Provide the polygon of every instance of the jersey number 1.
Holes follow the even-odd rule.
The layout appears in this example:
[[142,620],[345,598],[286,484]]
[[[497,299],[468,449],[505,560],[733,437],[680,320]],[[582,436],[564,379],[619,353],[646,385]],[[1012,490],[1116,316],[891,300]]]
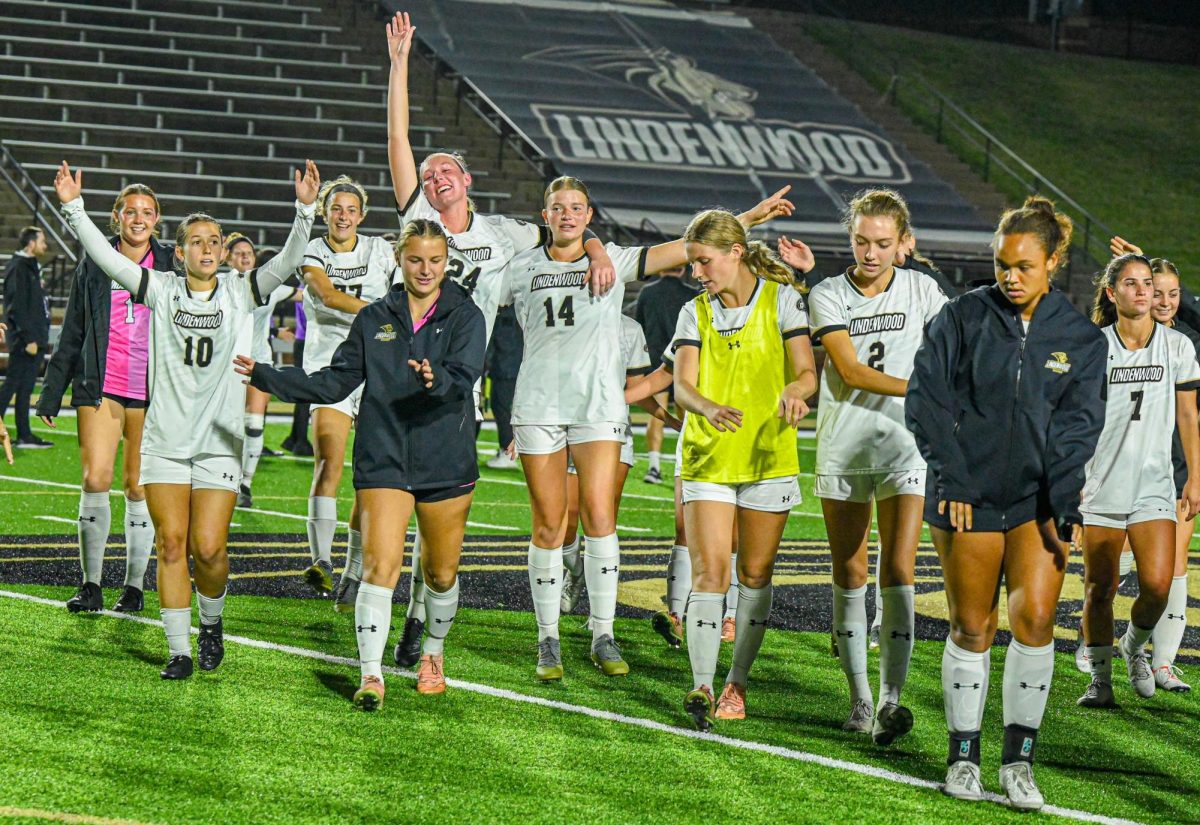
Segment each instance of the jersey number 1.
[[[573,296],[567,295],[563,301],[557,313],[557,318],[563,321],[564,326],[574,326]],[[554,309],[552,297],[548,297],[544,302],[544,306],[546,313],[546,327],[552,327],[556,326],[556,315]]]
[[213,340],[207,336],[194,339],[190,336],[186,338],[184,360],[185,365],[190,366],[195,365],[203,368],[208,366],[211,362],[214,350]]

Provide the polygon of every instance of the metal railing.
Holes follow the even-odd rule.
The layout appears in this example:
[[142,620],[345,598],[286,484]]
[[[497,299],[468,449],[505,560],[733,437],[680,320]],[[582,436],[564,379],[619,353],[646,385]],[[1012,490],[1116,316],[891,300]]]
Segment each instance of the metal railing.
[[1077,226],[1072,246],[1098,262],[1109,258],[1108,241],[1114,231],[970,115],[957,103],[918,73],[902,68],[898,60],[862,27],[822,0],[812,0],[807,4],[814,13],[802,23],[804,31],[827,48],[882,93],[888,101],[979,173],[981,177],[1014,201],[1019,201],[1031,194],[1042,194],[1053,198],[1061,210],[1070,216]]
[[40,227],[49,240],[63,252],[43,267],[46,282],[45,287],[52,300],[65,299],[70,277],[82,253],[76,235],[61,215],[57,207],[45,194],[4,143],[0,140],[0,180],[10,188],[30,216],[30,224]]

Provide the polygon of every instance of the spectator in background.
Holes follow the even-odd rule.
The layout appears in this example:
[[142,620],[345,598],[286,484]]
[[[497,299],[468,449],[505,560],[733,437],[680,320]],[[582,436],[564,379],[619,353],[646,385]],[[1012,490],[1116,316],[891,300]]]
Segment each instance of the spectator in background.
[[4,287],[4,315],[8,330],[9,359],[6,377],[0,388],[0,420],[4,415],[10,402],[15,395],[16,447],[40,449],[54,447],[53,443],[35,436],[30,427],[30,401],[41,363],[49,343],[49,312],[47,298],[41,283],[41,269],[38,258],[48,252],[48,246],[43,232],[35,227],[25,227],[19,235],[20,249],[14,254],[5,270]]
[[[671,342],[681,308],[697,296],[698,292],[687,277],[687,267],[678,267],[661,273],[660,277],[646,285],[637,297],[635,318],[642,327],[645,334],[650,357],[651,368],[655,369],[661,364],[663,352]],[[659,484],[662,480],[660,463],[663,438],[663,421],[652,417],[647,424],[646,438],[649,455],[649,468],[642,481],[651,484]],[[667,407],[673,392],[669,391],[654,396],[661,407]]]
[[511,469],[518,465],[509,448],[513,441],[513,432],[511,424],[511,413],[517,378],[523,354],[523,337],[512,306],[501,307],[497,315],[487,353],[487,374],[490,379],[490,403],[497,428],[499,448],[495,456],[487,461],[487,467],[494,469]]
[[[292,453],[297,456],[314,456],[313,447],[308,437],[310,410],[309,404],[305,403],[294,404],[292,428],[290,434],[281,444],[281,449]],[[303,362],[307,321],[302,302],[293,302],[296,322],[293,344],[293,365],[302,368]]]

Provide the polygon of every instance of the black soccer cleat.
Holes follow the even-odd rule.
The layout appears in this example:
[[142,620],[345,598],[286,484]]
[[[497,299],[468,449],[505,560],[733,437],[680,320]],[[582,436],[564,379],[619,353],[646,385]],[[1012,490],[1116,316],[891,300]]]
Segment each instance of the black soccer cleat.
[[197,660],[201,669],[207,671],[215,670],[221,663],[224,655],[223,634],[223,624],[220,617],[215,624],[205,624],[201,623],[199,633],[197,649]]
[[711,730],[713,726],[713,717],[714,699],[710,688],[702,686],[689,692],[686,696],[684,702],[684,709],[692,726],[700,732],[706,732]]
[[121,595],[112,608],[113,611],[124,613],[134,613],[141,612],[144,608],[144,595],[143,590],[131,585],[126,585]]
[[80,586],[74,596],[65,603],[71,613],[87,612],[98,612],[104,609],[102,591],[98,584],[84,581]]
[[405,621],[403,632],[394,649],[394,658],[397,664],[402,667],[411,667],[417,663],[420,658],[422,638],[424,629],[424,622],[415,618],[410,618]]
[[191,677],[193,673],[193,662],[190,656],[182,655],[172,656],[166,666],[160,673],[161,678],[165,680],[183,680]]

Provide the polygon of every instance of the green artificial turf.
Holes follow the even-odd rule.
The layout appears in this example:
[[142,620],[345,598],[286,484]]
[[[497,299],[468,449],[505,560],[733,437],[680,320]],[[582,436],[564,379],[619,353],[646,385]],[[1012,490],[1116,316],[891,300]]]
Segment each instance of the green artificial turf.
[[[848,29],[844,23],[812,16],[805,25],[808,32],[841,56],[856,49],[859,57],[852,64],[881,89],[889,83],[891,62],[900,68],[898,99],[902,108],[924,126],[931,127],[937,115],[918,90],[905,85],[905,74],[922,75],[1031,165],[1116,232],[1141,246],[1150,255],[1170,258],[1179,266],[1184,280],[1193,290],[1200,289],[1200,254],[1191,240],[1192,214],[1200,197],[1200,166],[1192,125],[1200,121],[1200,68],[1070,54],[864,23]],[[951,147],[980,170],[982,154],[947,133]],[[1022,196],[992,167],[993,182],[1015,200]]]
[[[455,688],[439,698],[418,696],[409,679],[389,674],[386,707],[374,716],[353,711],[349,698],[357,682],[357,668],[229,643],[223,667],[181,683],[163,683],[156,674],[166,652],[161,628],[106,616],[70,616],[63,608],[0,598],[0,713],[10,733],[0,741],[0,806],[151,822],[573,821],[608,822],[788,821],[793,822],[1007,822],[1018,818],[999,805],[955,803],[935,792],[768,754],[751,752]],[[1086,712],[1073,704],[1085,681],[1062,655],[1039,746],[1038,780],[1053,804],[1146,822],[1194,821],[1200,752],[1185,744],[1200,715],[1187,697],[1161,696],[1147,704],[1121,691],[1122,711]],[[937,782],[944,772],[945,736],[938,677],[941,645],[918,642],[905,698],[917,717],[914,732],[886,753],[838,728],[848,708],[847,688],[824,634],[771,631],[751,679],[747,722],[719,724],[723,735],[846,760]],[[667,650],[645,621],[619,620],[617,628],[633,671],[627,678],[608,680],[586,660],[587,636],[579,619],[564,621],[565,682],[540,686],[533,681],[534,625],[526,613],[463,610],[447,645],[448,677],[675,726],[684,724],[679,704],[690,683],[686,652]],[[226,608],[226,632],[353,658],[351,619],[331,613],[326,602],[232,596]],[[985,786],[996,789],[1002,652],[997,651],[983,746]],[[68,588],[17,586],[9,588],[63,600]],[[156,615],[155,593],[147,593],[147,616]]]

